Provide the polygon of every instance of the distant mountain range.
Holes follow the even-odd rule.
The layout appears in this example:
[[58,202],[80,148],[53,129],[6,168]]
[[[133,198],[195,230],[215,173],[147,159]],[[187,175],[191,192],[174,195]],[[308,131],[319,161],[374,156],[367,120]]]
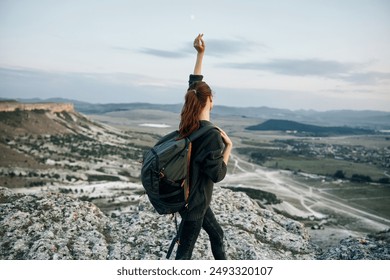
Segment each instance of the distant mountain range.
[[[261,120],[268,120],[273,119],[286,120],[300,122],[310,125],[325,126],[345,126],[375,130],[390,130],[390,112],[367,110],[356,111],[354,110],[335,110],[322,112],[311,110],[293,110],[263,107],[235,107],[221,106],[215,105],[211,114],[218,116],[237,116],[241,118],[257,118]],[[73,103],[76,110],[84,114],[103,114],[118,111],[128,111],[140,109],[156,110],[176,113],[180,113],[183,104],[161,104],[139,103],[118,103],[98,104],[83,102],[75,100],[56,98],[50,99],[17,99],[17,101],[29,103],[40,102],[60,102]]]

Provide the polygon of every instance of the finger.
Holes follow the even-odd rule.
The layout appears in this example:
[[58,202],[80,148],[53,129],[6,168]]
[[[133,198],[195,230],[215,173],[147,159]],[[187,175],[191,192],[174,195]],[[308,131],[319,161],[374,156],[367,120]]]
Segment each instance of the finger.
[[199,35],[195,38],[194,43],[195,44],[200,44],[201,42],[202,40],[203,42],[203,34],[197,34]]

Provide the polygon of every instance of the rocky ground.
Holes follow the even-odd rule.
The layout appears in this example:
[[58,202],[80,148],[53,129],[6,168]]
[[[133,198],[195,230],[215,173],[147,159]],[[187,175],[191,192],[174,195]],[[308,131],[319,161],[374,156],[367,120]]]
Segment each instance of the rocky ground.
[[[141,197],[134,212],[106,215],[93,203],[76,199],[66,194],[46,192],[31,194],[18,194],[6,188],[0,188],[0,259],[37,259],[41,260],[58,259],[78,260],[83,259],[164,259],[171,240],[175,233],[174,220],[169,216],[160,216],[154,212],[146,196]],[[375,259],[386,260],[390,259],[390,231],[357,239],[352,237],[342,240],[339,245],[322,252],[311,243],[308,233],[302,224],[268,210],[263,209],[245,194],[216,187],[213,205],[213,209],[225,232],[227,252],[229,259],[244,260],[266,259],[270,260],[341,259]],[[193,259],[213,259],[206,234],[202,231],[193,255]]]
[[[175,233],[174,221],[168,216],[159,216],[153,210],[145,195],[140,197],[143,189],[138,180],[140,165],[139,160],[145,148],[151,145],[158,138],[158,134],[143,131],[128,133],[92,121],[77,113],[21,112],[1,115],[0,122],[0,232],[0,259],[163,259]],[[229,169],[235,171],[224,179],[225,186],[242,187],[243,179],[254,185],[264,181],[265,196],[251,198],[242,191],[233,191],[216,186],[213,204],[213,209],[225,231],[227,252],[230,259],[389,259],[389,231],[367,236],[355,236],[346,238],[334,246],[321,250],[313,244],[307,228],[300,222],[274,211],[273,206],[284,204],[279,202],[279,196],[269,197],[271,192],[285,186],[287,181],[290,189],[294,184],[278,177],[267,178],[271,175],[248,166],[234,156]],[[213,259],[206,234],[202,231],[193,255],[193,259]],[[264,199],[275,201],[275,205],[264,208]]]
[[[75,199],[66,194],[54,193],[18,194],[6,188],[0,188],[0,237],[1,259],[164,259],[171,240],[175,233],[174,222],[170,216],[160,216],[154,212],[146,196],[142,197],[135,212],[108,216],[92,203]],[[311,244],[307,232],[301,223],[295,221],[261,208],[244,193],[221,189],[216,187],[213,209],[225,231],[228,258],[234,259],[314,259],[315,249]],[[206,234],[202,232],[193,255],[193,259],[213,259]]]
[[363,238],[355,238],[351,237],[341,240],[339,245],[335,247],[331,248],[319,253],[316,257],[317,259],[326,260],[390,260],[390,230],[386,230],[375,234],[370,234]]

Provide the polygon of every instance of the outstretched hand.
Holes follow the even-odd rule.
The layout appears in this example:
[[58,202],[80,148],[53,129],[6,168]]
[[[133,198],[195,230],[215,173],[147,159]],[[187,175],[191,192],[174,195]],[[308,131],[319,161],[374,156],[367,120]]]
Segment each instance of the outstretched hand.
[[203,34],[200,34],[195,38],[194,43],[193,45],[195,49],[196,49],[198,53],[204,53],[205,49],[205,43],[203,39]]

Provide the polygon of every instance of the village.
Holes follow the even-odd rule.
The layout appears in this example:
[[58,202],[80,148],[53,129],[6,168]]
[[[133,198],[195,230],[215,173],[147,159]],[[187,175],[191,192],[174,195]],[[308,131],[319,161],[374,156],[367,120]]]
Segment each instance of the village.
[[323,158],[325,157],[354,162],[357,163],[363,163],[377,166],[380,168],[390,168],[390,137],[380,137],[388,141],[388,146],[376,147],[374,146],[370,147],[362,145],[351,145],[345,144],[325,143],[322,141],[316,141],[286,140],[285,141],[277,140],[287,145],[286,149],[294,153],[304,156],[311,156],[319,158]]

